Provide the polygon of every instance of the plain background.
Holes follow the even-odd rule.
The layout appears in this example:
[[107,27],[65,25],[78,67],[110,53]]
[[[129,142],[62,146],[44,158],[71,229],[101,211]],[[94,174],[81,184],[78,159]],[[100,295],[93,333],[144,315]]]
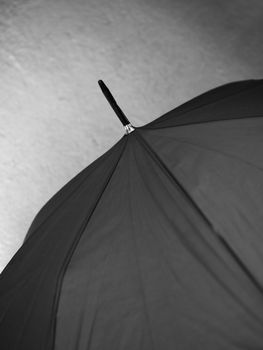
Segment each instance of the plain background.
[[263,77],[263,2],[259,0],[86,0],[0,0],[0,199],[0,272],[21,244],[33,218],[50,197],[75,175],[109,148],[123,135],[123,128],[103,96],[97,84],[98,79],[104,80],[133,124],[139,126],[151,121],[189,99],[211,88],[235,80]]

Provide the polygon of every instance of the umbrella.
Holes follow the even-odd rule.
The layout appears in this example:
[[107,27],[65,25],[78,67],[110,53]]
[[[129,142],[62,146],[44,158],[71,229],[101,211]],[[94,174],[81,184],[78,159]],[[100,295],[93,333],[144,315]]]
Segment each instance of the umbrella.
[[77,175],[48,201],[33,220],[24,243],[0,275],[0,350],[168,350],[209,349],[218,350],[263,349],[263,214],[263,80],[247,80],[225,84],[198,96],[142,127],[134,128],[124,114],[103,82],[99,81],[102,90],[124,126],[126,133],[114,146]]

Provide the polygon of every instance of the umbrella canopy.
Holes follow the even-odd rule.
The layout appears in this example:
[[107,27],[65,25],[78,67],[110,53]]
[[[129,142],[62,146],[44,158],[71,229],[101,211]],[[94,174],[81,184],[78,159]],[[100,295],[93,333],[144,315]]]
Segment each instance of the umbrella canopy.
[[207,92],[195,98],[142,127],[134,129],[105,88],[100,84],[111,104],[125,126],[127,133],[112,148],[77,175],[49,200],[37,215],[29,229],[26,240],[2,273],[0,281],[0,350],[167,350],[210,349],[217,350],[263,349],[263,215],[263,80],[250,80],[227,84]]

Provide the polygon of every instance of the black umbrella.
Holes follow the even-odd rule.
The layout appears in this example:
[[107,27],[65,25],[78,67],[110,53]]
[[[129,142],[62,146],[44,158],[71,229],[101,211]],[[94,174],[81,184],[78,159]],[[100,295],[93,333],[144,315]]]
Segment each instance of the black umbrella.
[[125,127],[127,133],[112,148],[77,175],[46,203],[33,221],[24,243],[2,273],[0,281],[0,350],[168,350],[209,349],[218,350],[263,349],[263,343],[263,272],[263,89],[263,80],[249,80],[227,84],[202,94],[143,127],[133,128],[101,80],[100,86]]

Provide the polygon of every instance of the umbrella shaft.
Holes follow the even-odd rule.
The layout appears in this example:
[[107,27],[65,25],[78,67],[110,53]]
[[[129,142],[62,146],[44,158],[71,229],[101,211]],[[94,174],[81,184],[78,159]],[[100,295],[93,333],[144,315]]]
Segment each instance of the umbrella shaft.
[[104,95],[108,101],[112,108],[115,112],[119,119],[123,125],[125,128],[125,126],[130,124],[130,122],[121,109],[118,105],[116,101],[108,88],[102,80],[99,80],[98,83]]

